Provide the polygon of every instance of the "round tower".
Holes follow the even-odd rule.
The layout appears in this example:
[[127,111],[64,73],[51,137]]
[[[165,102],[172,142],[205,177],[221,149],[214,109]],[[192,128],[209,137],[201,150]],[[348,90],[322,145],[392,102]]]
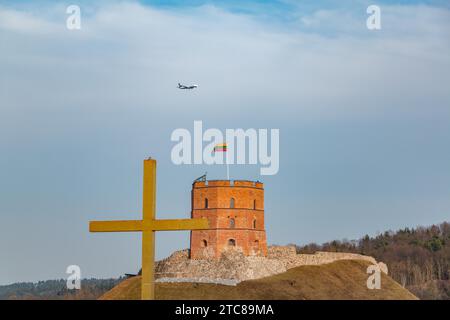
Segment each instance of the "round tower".
[[267,250],[266,235],[264,225],[264,194],[263,183],[259,182],[239,180],[212,180],[208,181],[194,181],[192,189],[192,209],[191,214],[192,218],[208,218],[211,229],[191,231],[190,255],[192,259],[217,258],[226,250],[235,249],[242,250],[245,256],[256,255],[267,256]]

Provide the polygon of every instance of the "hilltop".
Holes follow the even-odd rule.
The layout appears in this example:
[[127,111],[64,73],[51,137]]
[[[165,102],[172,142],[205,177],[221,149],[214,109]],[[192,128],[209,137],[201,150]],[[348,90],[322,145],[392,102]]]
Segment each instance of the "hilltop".
[[[367,277],[366,268],[372,263],[361,260],[341,260],[322,265],[312,265],[296,267],[280,274],[253,280],[243,281],[234,286],[208,283],[156,283],[155,292],[156,299],[225,299],[229,300],[248,299],[262,300],[275,299],[391,299],[409,300],[418,298],[382,272],[381,289],[377,290],[369,290],[366,285]],[[137,276],[125,280],[101,297],[102,300],[129,299],[139,299],[141,278]]]
[[[317,252],[313,254],[297,254],[295,246],[268,246],[268,257],[254,256],[245,256],[241,251],[231,248],[223,253],[219,260],[211,259],[198,260],[189,258],[189,250],[177,251],[167,258],[157,262],[156,267],[156,299],[323,299],[417,299],[414,295],[387,276],[387,266],[371,257],[353,253],[323,252]],[[124,281],[101,297],[101,299],[138,299],[140,295],[140,277],[137,276]],[[382,285],[380,290],[371,290],[367,288],[367,269],[368,265],[378,265],[382,273]]]

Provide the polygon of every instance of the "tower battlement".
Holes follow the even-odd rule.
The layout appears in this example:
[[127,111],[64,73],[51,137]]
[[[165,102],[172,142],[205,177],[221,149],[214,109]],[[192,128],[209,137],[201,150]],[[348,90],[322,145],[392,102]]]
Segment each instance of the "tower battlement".
[[264,184],[258,181],[240,180],[205,180],[194,182],[192,188],[192,209],[191,214],[192,218],[208,218],[210,229],[191,231],[191,259],[218,258],[224,250],[239,249],[246,255],[254,255],[267,256],[267,250],[266,235],[264,225]]
[[195,181],[193,184],[193,188],[211,187],[220,186],[228,187],[233,186],[242,186],[258,188],[263,188],[263,183],[259,181],[241,180],[207,180],[203,181]]

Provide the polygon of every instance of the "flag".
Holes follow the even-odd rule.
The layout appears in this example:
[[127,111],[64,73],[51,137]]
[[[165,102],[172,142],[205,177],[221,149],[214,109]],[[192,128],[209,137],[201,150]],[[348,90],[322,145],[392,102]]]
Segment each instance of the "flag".
[[216,152],[226,152],[227,150],[227,144],[225,143],[221,143],[223,144],[219,144],[215,146],[213,151]]

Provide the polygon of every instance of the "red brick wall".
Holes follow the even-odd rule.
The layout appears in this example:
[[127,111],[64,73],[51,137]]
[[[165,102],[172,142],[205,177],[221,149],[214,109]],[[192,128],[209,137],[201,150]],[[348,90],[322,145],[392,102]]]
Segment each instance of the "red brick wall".
[[[264,191],[262,183],[250,181],[237,181],[231,182],[227,180],[216,180],[205,182],[194,182],[192,192],[192,218],[206,217],[210,223],[210,229],[201,231],[191,231],[191,258],[196,259],[207,257],[219,258],[222,252],[230,247],[229,240],[233,238],[236,247],[241,248],[245,255],[267,255],[267,247],[264,223]],[[231,198],[234,198],[234,208],[231,208]],[[208,207],[206,208],[205,199],[208,199]],[[231,219],[234,219],[234,226],[231,225]],[[208,244],[205,248],[204,241]],[[256,226],[253,225],[256,220]]]

